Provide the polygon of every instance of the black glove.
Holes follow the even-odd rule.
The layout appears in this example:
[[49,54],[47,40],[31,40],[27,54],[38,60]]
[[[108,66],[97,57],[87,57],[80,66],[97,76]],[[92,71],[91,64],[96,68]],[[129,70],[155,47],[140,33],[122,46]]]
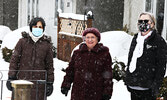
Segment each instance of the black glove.
[[6,81],[6,86],[8,90],[12,91],[11,82],[12,80],[16,80],[18,79],[14,76],[9,76],[7,82]]
[[65,95],[66,96],[67,96],[69,89],[70,88],[62,87],[61,89],[61,93]]
[[152,97],[156,97],[159,93],[159,89],[157,88],[152,88],[151,92],[152,90]]
[[153,82],[152,87],[151,85],[152,96],[155,97],[159,94],[159,85],[156,84],[158,83]]
[[102,100],[110,100],[111,96],[112,95],[103,95],[102,98]]
[[46,88],[46,96],[50,96],[53,92],[53,82],[48,82]]

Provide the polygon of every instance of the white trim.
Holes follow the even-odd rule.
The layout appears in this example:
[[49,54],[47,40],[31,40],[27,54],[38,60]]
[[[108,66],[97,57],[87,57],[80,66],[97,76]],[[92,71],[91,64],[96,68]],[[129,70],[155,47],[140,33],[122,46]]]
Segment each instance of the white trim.
[[19,17],[18,15],[18,27],[21,27],[22,25],[22,19],[21,21],[22,17],[21,19],[22,15],[22,8],[21,10],[22,6],[22,0],[19,0],[19,4],[18,13]]
[[156,16],[157,4],[157,0],[153,0],[152,12],[156,18]]
[[19,3],[18,11],[18,26],[19,28],[23,26],[26,26],[27,24],[28,8],[27,5],[28,7],[28,0],[19,0],[19,1],[18,5]]
[[30,0],[30,5],[29,3],[30,9],[29,7],[30,13],[30,19],[32,19],[32,0]]
[[[59,21],[57,19],[57,15],[55,15],[59,13],[58,12],[57,10],[58,10],[59,0],[54,0],[54,17],[53,24],[53,28],[57,27],[57,25],[55,25],[55,20]],[[57,9],[56,8],[57,5]],[[57,3],[57,1],[58,1],[58,2]],[[57,23],[58,23],[58,22],[57,21]]]
[[73,11],[71,12],[76,13],[76,3],[77,1],[76,0],[72,0],[73,6],[73,10],[72,8]]
[[144,5],[144,11],[146,11],[146,0],[145,0]]
[[163,23],[162,36],[166,41],[167,39],[167,35],[166,37],[167,33],[166,34],[167,30],[167,1],[165,0],[164,9],[164,18]]
[[35,0],[33,5],[34,7],[34,12],[33,10],[34,14],[34,17],[38,16],[37,15],[37,0]]

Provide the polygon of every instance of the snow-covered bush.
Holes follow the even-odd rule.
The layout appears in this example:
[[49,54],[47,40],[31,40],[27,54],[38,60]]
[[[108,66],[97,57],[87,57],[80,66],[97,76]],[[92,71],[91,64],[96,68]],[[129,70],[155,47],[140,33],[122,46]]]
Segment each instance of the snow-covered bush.
[[0,39],[2,42],[4,37],[7,33],[11,32],[10,28],[6,26],[0,25]]
[[164,100],[166,100],[167,98],[167,75],[163,80],[162,86],[160,88],[160,92],[158,96],[159,97],[164,97]]
[[125,62],[121,62],[117,61],[117,60],[115,57],[112,67],[113,75],[113,79],[116,79],[118,81],[123,80],[123,79],[125,75],[125,67],[126,67],[124,63]]
[[3,48],[7,47],[9,49],[14,49],[15,46],[19,40],[22,36],[21,32],[26,31],[24,32],[29,32],[29,26],[26,26],[22,27],[10,32],[6,35],[4,37],[1,48]]
[[7,62],[9,62],[12,54],[12,52],[15,46],[19,40],[22,36],[21,37],[21,32],[25,31],[28,32],[29,32],[29,26],[24,26],[26,27],[19,28],[13,31],[11,31],[3,37],[3,41],[1,46],[2,50],[3,59]]
[[4,48],[2,48],[2,52],[3,58],[6,62],[10,62],[10,60],[13,50],[9,49],[6,47]]
[[4,36],[8,33],[11,32],[10,28],[6,26],[0,25],[0,47],[1,49],[1,45],[3,41]]
[[107,31],[109,32],[105,32],[101,33],[101,40],[100,42],[104,44],[104,46],[110,47],[109,48],[109,49],[112,59],[116,58],[115,57],[120,61],[123,61],[126,65],[127,59],[120,59],[120,57],[122,57],[127,58],[128,56],[128,52],[130,47],[131,39],[132,41],[132,36],[123,31]]

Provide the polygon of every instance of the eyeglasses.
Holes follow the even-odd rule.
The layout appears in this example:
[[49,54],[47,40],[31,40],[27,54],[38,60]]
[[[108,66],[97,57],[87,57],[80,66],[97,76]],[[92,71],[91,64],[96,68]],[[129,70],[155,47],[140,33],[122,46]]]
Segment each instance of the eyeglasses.
[[97,38],[93,36],[91,37],[85,37],[85,40],[88,40],[90,39],[93,40]]
[[139,24],[144,23],[148,23],[150,21],[146,19],[147,20],[138,20],[138,22]]

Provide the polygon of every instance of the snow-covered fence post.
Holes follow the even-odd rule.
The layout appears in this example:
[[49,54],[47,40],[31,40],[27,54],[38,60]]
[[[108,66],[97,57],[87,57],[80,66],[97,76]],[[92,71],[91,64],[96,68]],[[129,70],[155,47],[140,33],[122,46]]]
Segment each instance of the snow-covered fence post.
[[14,88],[13,94],[14,92],[14,100],[31,100],[31,94],[30,96],[32,85],[33,87],[33,83],[29,81],[23,80],[17,80],[10,82],[12,83],[12,87]]

